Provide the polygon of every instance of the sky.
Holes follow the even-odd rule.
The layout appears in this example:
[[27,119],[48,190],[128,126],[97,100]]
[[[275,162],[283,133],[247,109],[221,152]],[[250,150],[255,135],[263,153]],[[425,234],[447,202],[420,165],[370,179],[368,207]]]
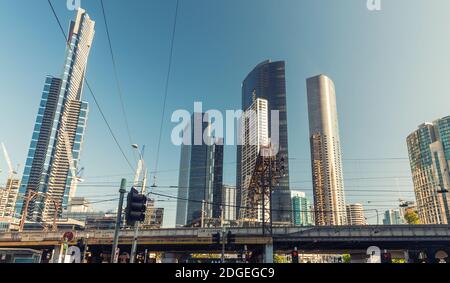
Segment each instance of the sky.
[[[343,154],[346,203],[362,203],[367,210],[366,216],[372,224],[376,219],[376,214],[398,206],[398,199],[414,200],[406,143],[406,138],[418,125],[450,114],[450,84],[446,83],[450,74],[450,18],[447,13],[450,9],[449,0],[381,0],[381,11],[369,11],[364,0],[180,0],[172,63],[157,173],[152,173],[158,186],[177,186],[180,148],[171,144],[170,135],[175,124],[170,122],[171,114],[178,109],[193,111],[194,101],[203,102],[203,109],[236,110],[241,108],[241,83],[248,73],[259,63],[267,59],[286,61],[286,69],[291,189],[305,191],[312,202],[312,193],[306,89],[306,78],[320,74],[327,74],[335,82]],[[0,141],[5,142],[13,163],[24,165],[46,74],[60,76],[63,67],[65,47],[64,39],[47,2],[43,0],[0,0]],[[109,27],[133,143],[146,146],[145,161],[150,171],[155,171],[157,150],[176,0],[104,0]],[[85,91],[84,99],[90,102],[90,112],[81,161],[85,168],[84,183],[79,186],[77,195],[87,197],[93,202],[116,198],[122,176],[132,181],[133,173],[118,150],[89,93]],[[81,0],[81,4],[96,23],[96,34],[89,60],[87,77],[113,130],[131,162],[136,160],[128,138],[116,84],[99,0]],[[226,184],[235,184],[236,152],[232,145],[225,148],[224,175]],[[174,226],[175,202],[159,196],[157,205],[165,208],[164,227]],[[53,0],[56,11],[66,31],[74,12],[67,9],[65,0]],[[0,184],[5,184],[7,167],[4,157],[0,155]],[[117,201],[94,204],[97,210],[116,209]],[[176,196],[176,189],[157,188],[155,192]]]

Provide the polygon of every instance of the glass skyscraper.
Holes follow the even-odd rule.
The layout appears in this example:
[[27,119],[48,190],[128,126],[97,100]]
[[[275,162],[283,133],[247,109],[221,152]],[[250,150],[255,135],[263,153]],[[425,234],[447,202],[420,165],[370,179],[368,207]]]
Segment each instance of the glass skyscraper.
[[294,190],[291,194],[292,198],[292,212],[293,216],[292,218],[292,222],[294,226],[309,226],[313,225],[312,209],[311,205],[304,192],[294,192]]
[[410,134],[407,138],[407,143],[413,180],[419,218],[422,224],[448,224],[450,219],[450,197],[449,193],[450,187],[450,175],[449,171],[450,165],[450,115],[431,123],[425,123],[419,126],[417,130]]
[[341,150],[338,119],[336,101],[335,87],[333,82],[329,77],[322,75],[307,79],[307,91],[310,134],[312,171],[314,197],[315,217],[316,225],[346,225],[347,221],[346,208],[344,194],[344,184],[342,167]]
[[[188,225],[198,225],[202,220],[211,219],[220,219],[222,214],[223,196],[223,138],[212,137],[209,132],[210,128],[210,123],[208,117],[205,113],[194,113],[191,122],[185,129],[184,135],[191,134],[191,143],[181,144],[181,154],[179,176],[178,196],[176,218],[176,226],[180,227]],[[201,125],[202,129],[201,133],[209,133],[205,136],[212,140],[210,145],[202,139],[201,144],[196,143],[195,130],[191,125]]]
[[76,19],[70,23],[64,68],[61,78],[48,76],[45,81],[44,87],[21,183],[16,209],[16,215],[21,215],[24,211],[27,197],[33,192],[36,196],[30,200],[27,212],[27,219],[41,221],[47,221],[52,220],[55,214],[60,217],[63,209],[67,207],[70,197],[74,195],[77,179],[72,173],[77,170],[88,116],[88,104],[82,100],[83,87],[88,58],[94,36],[95,23],[83,9],[78,9]]
[[[242,87],[242,109],[245,111],[251,107],[257,99],[262,99],[267,101],[268,128],[269,138],[272,138],[271,119],[272,111],[279,111],[279,149],[278,156],[285,159],[285,174],[279,181],[279,185],[273,188],[272,199],[272,209],[273,207],[272,219],[274,223],[291,223],[291,196],[289,184],[288,136],[287,115],[286,94],[285,61],[272,62],[268,60],[256,66],[248,75],[243,82]],[[245,205],[242,198],[244,190],[245,192],[242,168],[243,152],[243,147],[238,144],[237,149],[236,183],[237,189],[237,208],[236,215],[241,217],[240,207]]]

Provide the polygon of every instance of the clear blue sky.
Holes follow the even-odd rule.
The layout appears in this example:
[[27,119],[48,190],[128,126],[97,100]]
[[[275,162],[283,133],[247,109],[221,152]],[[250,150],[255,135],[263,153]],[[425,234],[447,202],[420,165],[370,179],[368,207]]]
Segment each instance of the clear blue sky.
[[[158,174],[158,185],[177,185],[180,149],[170,144],[170,114],[177,109],[192,110],[194,101],[202,101],[206,109],[240,109],[241,81],[255,65],[266,59],[286,60],[290,159],[292,187],[306,192],[312,201],[312,190],[309,160],[309,145],[305,78],[322,73],[329,75],[336,84],[348,203],[374,201],[365,207],[383,209],[396,206],[398,197],[414,199],[407,156],[405,137],[420,124],[450,114],[450,87],[448,83],[450,60],[450,2],[446,0],[382,0],[382,12],[368,12],[365,0],[181,0],[164,128],[159,169],[165,171]],[[0,0],[0,102],[0,141],[5,141],[14,164],[24,164],[46,74],[61,75],[65,44],[46,0]],[[104,0],[133,138],[138,144],[146,144],[146,162],[154,169],[175,4],[175,0]],[[131,173],[110,136],[89,94],[83,96],[90,102],[91,110],[82,158],[87,182],[78,189],[78,196],[90,196],[93,201],[109,198],[117,192],[121,174],[131,179]],[[96,34],[88,66],[88,77],[109,121],[128,155],[132,157],[115,84],[99,0],[82,0],[82,5],[97,23]],[[235,182],[235,148],[226,146],[225,181],[231,185]],[[65,29],[74,13],[66,10],[66,0],[52,0]],[[165,226],[173,226],[175,209],[174,202],[160,202],[166,209]],[[97,209],[115,209],[117,202],[96,205]],[[176,195],[175,189],[158,189],[158,192]],[[113,183],[111,187],[98,187],[93,183]],[[1,156],[0,167],[6,172],[6,164]],[[6,175],[3,171],[0,175],[0,183],[4,183]],[[366,213],[373,223],[375,213]]]

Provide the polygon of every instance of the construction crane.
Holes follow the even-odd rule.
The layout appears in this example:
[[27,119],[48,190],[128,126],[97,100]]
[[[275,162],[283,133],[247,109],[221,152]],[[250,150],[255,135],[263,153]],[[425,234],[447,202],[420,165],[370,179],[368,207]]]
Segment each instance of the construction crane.
[[10,206],[13,202],[15,204],[17,197],[17,192],[19,184],[19,181],[14,179],[14,176],[18,174],[17,172],[19,167],[19,164],[16,170],[13,169],[12,163],[5,145],[3,142],[1,144],[4,156],[9,169],[8,174],[8,178],[6,183],[7,185],[6,191],[6,195],[3,196],[3,201],[0,200],[1,202],[2,208],[0,212],[0,217],[4,217],[12,212],[7,212],[7,207],[9,203]]
[[5,145],[3,142],[1,143],[4,156],[8,166],[9,172],[8,170],[9,178],[10,178],[14,175],[18,174],[17,173],[17,171],[13,169],[12,163],[7,150]]

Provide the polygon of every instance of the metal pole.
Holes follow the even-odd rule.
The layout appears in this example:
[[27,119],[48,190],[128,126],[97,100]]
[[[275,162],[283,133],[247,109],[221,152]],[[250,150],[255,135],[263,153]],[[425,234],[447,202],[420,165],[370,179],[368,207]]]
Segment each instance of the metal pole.
[[221,259],[222,263],[225,263],[225,226],[223,224],[224,213],[223,206],[221,206],[221,219],[222,237],[222,250]]
[[116,253],[118,246],[119,234],[121,225],[123,208],[124,196],[126,192],[126,179],[122,179],[121,182],[119,193],[120,193],[120,197],[119,201],[118,210],[115,228],[114,240],[111,255],[111,263],[117,263]]
[[[139,222],[136,222],[135,224],[134,231],[134,235],[131,253],[130,258],[130,263],[134,263],[135,261],[136,253],[137,249],[137,245],[139,229]],[[147,177],[148,171],[146,170],[144,174],[141,191],[141,194],[145,194],[145,190]]]

